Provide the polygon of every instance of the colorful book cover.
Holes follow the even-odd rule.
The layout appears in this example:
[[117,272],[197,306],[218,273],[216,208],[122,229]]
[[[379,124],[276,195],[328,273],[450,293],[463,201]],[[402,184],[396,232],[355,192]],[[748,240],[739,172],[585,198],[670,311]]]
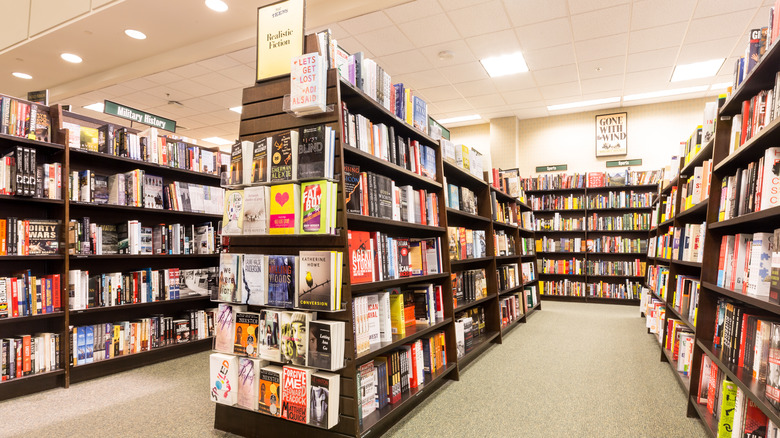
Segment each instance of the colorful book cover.
[[228,178],[228,185],[238,185],[243,184],[243,145],[241,141],[237,141],[231,146],[231,151],[230,172]]
[[232,353],[234,349],[235,321],[234,306],[227,303],[220,303],[217,310],[215,326],[215,333],[214,350],[222,352]]
[[243,211],[244,203],[244,190],[227,190],[225,194],[225,204],[223,213],[222,230],[222,235],[238,235],[242,234],[244,215]]
[[270,187],[266,186],[254,186],[243,189],[243,221],[240,226],[243,234],[250,235],[267,235],[269,231]]
[[305,127],[301,128],[301,133],[300,142],[298,150],[298,179],[325,178],[327,175],[325,167],[327,162],[326,157],[326,129],[325,125],[316,125],[318,126]]
[[313,182],[303,183],[301,187],[302,214],[301,229],[301,234],[325,234],[330,232],[329,222],[330,208],[330,182],[323,180]]
[[241,254],[223,253],[220,256],[220,266],[218,284],[218,297],[219,301],[232,302],[240,295],[239,289],[239,285],[241,281]]
[[268,305],[278,307],[290,308],[294,307],[294,302],[297,288],[296,273],[297,257],[290,255],[268,255]]
[[281,362],[280,340],[281,320],[281,312],[275,310],[265,309],[260,312],[260,320],[258,348],[259,352],[257,357],[274,362]]
[[307,366],[325,369],[331,369],[333,355],[332,346],[333,333],[331,331],[331,324],[326,321],[311,321],[309,324],[309,352]]
[[334,291],[337,286],[333,277],[333,259],[335,254],[329,251],[300,251],[299,256],[299,266],[298,293],[296,297],[296,308],[311,310],[335,310],[334,301],[335,296]]
[[259,402],[258,410],[263,413],[278,417],[281,415],[281,384],[283,371],[281,367],[273,365],[269,365],[260,369],[259,378],[258,398]]
[[260,316],[258,313],[246,312],[239,312],[235,314],[235,332],[233,353],[239,355],[243,355],[251,357],[257,357],[258,353],[258,331]]
[[265,138],[254,142],[253,147],[251,174],[251,183],[260,183],[268,181],[269,166],[268,155],[268,146],[271,141],[271,138]]
[[362,202],[361,204],[362,193],[361,174],[359,165],[353,165],[344,163],[344,173],[345,179],[344,188],[346,200],[347,213],[362,214]]
[[238,380],[238,357],[229,354],[215,353],[210,355],[210,399],[215,402],[232,406],[237,402]]
[[374,281],[375,274],[374,271],[374,261],[373,246],[370,233],[366,231],[362,231],[348,230],[348,235],[350,258],[350,279],[353,284],[369,282]]
[[320,427],[329,429],[338,423],[340,385],[339,376],[335,374],[320,372],[314,372],[311,377],[309,404],[310,405],[309,424]]
[[246,298],[246,304],[253,305],[265,305],[267,301],[267,263],[266,256],[262,254],[243,254],[243,269],[241,286],[243,289],[242,297]]
[[309,339],[307,334],[308,324],[311,314],[304,312],[282,312],[281,342],[281,348],[283,356],[283,361],[297,365],[305,365],[307,356]]
[[289,234],[297,234],[298,230],[298,219],[300,215],[300,186],[293,184],[271,186],[270,197],[269,231],[271,235]]
[[309,382],[311,370],[294,366],[284,366],[283,370],[282,409],[282,418],[304,424],[308,423],[308,402]]
[[27,219],[28,228],[27,233],[28,255],[46,255],[57,254],[59,251],[60,229],[60,220],[35,219]]
[[272,136],[271,147],[270,181],[273,182],[296,180],[297,176],[296,171],[297,165],[298,131],[290,131]]
[[239,406],[256,411],[259,407],[259,396],[258,392],[260,380],[259,375],[260,369],[262,362],[256,359],[241,357],[239,361],[237,403]]

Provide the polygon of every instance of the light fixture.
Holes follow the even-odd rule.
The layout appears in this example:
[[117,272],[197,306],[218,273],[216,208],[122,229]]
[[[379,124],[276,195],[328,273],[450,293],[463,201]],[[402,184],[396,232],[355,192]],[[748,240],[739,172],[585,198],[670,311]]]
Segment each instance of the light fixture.
[[61,56],[62,59],[68,62],[75,63],[80,63],[82,62],[82,58],[77,55],[69,53],[62,53]]
[[208,138],[203,138],[202,140],[213,144],[221,146],[224,145],[232,144],[234,142],[218,137],[210,137]]
[[102,113],[104,110],[104,105],[103,101],[98,103],[94,103],[89,105],[83,106],[83,108],[91,110]]
[[609,97],[611,98],[606,98],[583,101],[552,105],[547,106],[547,110],[551,111],[574,108],[592,106],[610,103],[615,103],[620,101],[620,97]]
[[681,65],[677,65],[674,70],[671,80],[671,82],[675,82],[693,79],[709,77],[715,76],[725,60],[725,57],[716,59],[688,64]]
[[228,10],[228,6],[224,1],[220,0],[205,0],[205,3],[207,7],[217,12],[224,12]]
[[440,51],[437,55],[438,59],[442,61],[446,60],[450,60],[454,58],[454,54],[452,51],[448,50],[442,50],[444,51]]
[[132,38],[139,40],[143,40],[147,38],[147,37],[143,32],[136,30],[130,29],[126,29],[124,32],[126,35]]
[[482,59],[480,61],[490,77],[496,77],[529,71],[521,51],[515,53],[493,57]]
[[643,93],[628,95],[623,97],[623,101],[627,101],[660,97],[663,97],[704,91],[708,89],[707,84],[702,86],[698,86],[683,88]]
[[710,86],[710,90],[718,90],[727,89],[727,88],[732,86],[732,82],[725,82],[721,83],[717,83],[713,84]]
[[12,75],[18,78],[25,79],[32,79],[32,76],[28,74],[20,72],[13,72]]
[[242,107],[240,106],[236,106],[238,107],[233,107],[229,108],[229,110],[237,113],[240,114],[242,113]]
[[443,124],[461,122],[468,121],[477,120],[481,118],[479,115],[475,114],[473,115],[461,116],[444,119],[438,120],[436,121],[440,124]]

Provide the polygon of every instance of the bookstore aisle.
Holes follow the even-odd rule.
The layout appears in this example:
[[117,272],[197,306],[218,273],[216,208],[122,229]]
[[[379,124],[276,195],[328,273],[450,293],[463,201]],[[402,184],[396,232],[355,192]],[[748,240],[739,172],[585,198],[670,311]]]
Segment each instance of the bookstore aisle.
[[[644,329],[644,322],[635,307],[601,304],[545,302],[545,312],[538,312],[505,339],[501,348],[492,347],[461,373],[461,381],[456,384],[448,383],[385,435],[392,438],[413,436],[430,437],[450,436],[533,437],[705,437],[705,432],[699,420],[685,417],[686,401],[666,364],[657,361],[658,348]],[[208,380],[207,352],[188,356],[110,376],[72,385],[69,389],[56,389],[0,403],[0,412],[14,412],[15,421],[7,422],[0,430],[0,436],[121,436],[131,432],[148,436],[232,436],[224,432],[213,430],[213,404],[202,394]]]

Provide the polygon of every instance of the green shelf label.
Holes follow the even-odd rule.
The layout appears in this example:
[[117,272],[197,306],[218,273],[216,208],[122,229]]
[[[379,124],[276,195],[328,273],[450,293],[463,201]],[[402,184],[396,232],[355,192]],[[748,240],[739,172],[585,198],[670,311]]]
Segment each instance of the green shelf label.
[[536,171],[537,173],[542,172],[565,171],[566,171],[569,165],[563,164],[559,165],[538,166],[536,167]]
[[614,160],[606,162],[606,167],[609,168],[614,167],[637,166],[642,165],[642,159],[632,159],[630,160]]
[[176,126],[176,121],[148,113],[113,102],[106,100],[104,102],[104,113],[158,128],[164,130],[171,132],[175,132]]

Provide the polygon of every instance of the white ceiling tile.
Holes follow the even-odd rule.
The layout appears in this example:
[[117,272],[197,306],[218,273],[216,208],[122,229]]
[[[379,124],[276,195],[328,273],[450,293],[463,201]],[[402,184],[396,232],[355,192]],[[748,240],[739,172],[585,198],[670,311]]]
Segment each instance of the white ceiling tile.
[[520,43],[524,50],[529,51],[541,49],[560,45],[572,42],[572,37],[568,18],[563,18],[516,28],[516,32],[518,36]]
[[242,63],[256,63],[257,51],[254,45],[251,47],[232,52],[227,54],[230,57]]
[[504,100],[509,104],[512,105],[530,103],[541,103],[542,99],[542,96],[538,88],[531,88],[529,89],[512,91],[503,93]]
[[406,51],[414,48],[413,43],[395,26],[383,28],[353,36],[376,56],[381,56]]
[[587,94],[611,91],[615,91],[614,95],[619,96],[622,89],[623,75],[608,76],[589,79],[583,79],[581,82],[581,90],[583,95]]
[[179,67],[168,70],[171,72],[185,78],[191,78],[195,76],[198,76],[209,73],[213,70],[197,63],[192,63]]
[[696,62],[709,60],[717,58],[725,58],[729,56],[734,45],[734,38],[726,38],[724,39],[712,40],[700,43],[690,44],[684,44],[681,49],[677,60],[677,64],[686,64]]
[[143,77],[131,80],[122,83],[122,84],[135,90],[140,90],[145,89],[156,86],[157,82],[151,81]]
[[256,77],[256,69],[247,66],[242,64],[243,65],[239,65],[219,71],[220,74],[228,77],[241,84],[243,84],[248,87],[254,85]]
[[697,2],[697,0],[646,0],[642,1],[636,1],[633,5],[631,21],[631,30],[643,29],[681,22],[688,22],[692,15]]
[[[190,92],[182,91],[172,87],[180,83],[173,83],[168,85],[162,85],[143,90],[144,92],[167,101],[172,100],[181,101],[195,97],[197,94],[205,92],[207,90],[203,90],[198,87],[192,87]],[[182,82],[192,82],[187,80]]]
[[342,27],[336,23],[329,23],[331,24],[324,25],[311,29],[306,29],[306,34],[317,33],[324,30],[329,29],[331,30],[331,34],[332,38],[343,38],[349,36],[349,33]]
[[185,93],[190,97],[205,94],[203,93],[210,94],[218,91],[217,89],[212,87],[207,84],[196,82],[191,79],[184,79],[171,83],[166,86],[172,89]]
[[486,113],[482,112],[480,114],[483,119],[489,120],[497,118],[509,117],[514,116],[514,111],[516,110],[510,109],[502,109],[504,110],[491,111]]
[[158,107],[150,111],[154,114],[158,114],[175,120],[201,113],[193,108],[188,107],[184,105],[169,104],[164,106]]
[[182,104],[186,107],[194,109],[198,113],[202,113],[212,111],[217,108],[213,103],[203,98],[195,98],[182,101]]
[[134,89],[123,84],[117,84],[112,86],[104,88],[100,91],[104,93],[104,94],[114,96],[114,97],[123,96],[135,92]]
[[687,22],[682,22],[639,30],[634,30],[630,32],[629,53],[635,53],[662,48],[673,47],[679,47],[685,37],[687,26]]
[[518,27],[526,25],[568,16],[568,12],[566,0],[546,0],[541,8],[538,0],[504,0],[504,4],[513,26]]
[[442,43],[453,40],[460,39],[460,36],[447,16],[443,13],[399,24],[397,25],[401,30],[413,43],[416,47],[423,47]]
[[519,119],[530,119],[544,117],[548,116],[549,114],[545,106],[540,107],[517,110],[513,114]]
[[628,41],[628,33],[621,34],[584,41],[579,41],[575,42],[576,56],[580,62],[625,55]]
[[707,41],[727,37],[737,37],[741,35],[753,17],[755,10],[749,10],[745,11],[737,11],[728,14],[695,19],[690,22],[687,34],[684,43],[686,44]]
[[431,88],[448,84],[448,80],[437,70],[432,70],[428,71],[410,73],[402,75],[398,75],[393,80],[394,83],[403,83],[408,87],[414,90],[415,89]]
[[474,96],[467,98],[467,101],[473,105],[477,109],[484,107],[492,107],[506,104],[500,93],[495,93],[491,94],[479,96]]
[[583,40],[607,36],[627,32],[629,28],[630,9],[628,4],[622,5],[571,16],[571,18],[574,40]]
[[216,71],[232,67],[241,64],[241,62],[229,56],[225,55],[219,56],[204,60],[197,63],[199,65],[213,71]]
[[540,87],[540,91],[544,99],[551,99],[569,97],[579,97],[581,94],[580,84],[577,82],[570,82],[562,84],[544,86]]
[[234,89],[206,95],[202,98],[215,105],[215,107],[229,108],[237,106],[241,106],[242,102],[243,88]]
[[759,28],[767,26],[769,22],[770,12],[771,7],[767,6],[759,8],[755,15],[751,21],[749,27],[752,28]]
[[483,59],[488,57],[509,54],[521,51],[521,47],[517,38],[513,30],[509,29],[501,31],[468,38],[467,37],[466,41],[470,48],[472,53],[479,59]]
[[481,63],[477,62],[471,62],[469,63],[455,66],[451,66],[439,68],[439,72],[448,80],[452,83],[466,82],[481,79],[488,78],[488,75]]
[[536,86],[533,76],[530,72],[526,72],[518,74],[502,76],[491,79],[499,91],[504,92],[531,88]]
[[444,9],[449,10],[458,9],[462,8],[477,5],[483,3],[489,0],[440,0],[440,3]]
[[433,68],[433,66],[423,54],[417,50],[410,50],[377,58],[376,62],[392,76],[396,75],[421,71]]
[[[471,52],[465,41],[461,39],[462,40],[457,40],[422,48],[420,50],[423,54],[433,65],[437,67],[461,64],[469,62],[476,61],[477,59]],[[443,51],[450,51],[452,57],[448,59],[439,59],[439,53]]]
[[145,108],[157,107],[160,106],[168,104],[168,99],[159,97],[143,92],[137,92],[130,96],[141,104]]
[[664,89],[668,86],[672,71],[671,67],[626,73],[624,85],[624,94],[629,94],[628,90],[641,90],[638,92],[646,92]]
[[561,45],[527,52],[524,53],[524,57],[530,70],[533,71],[565,65],[575,63],[576,59],[574,51],[574,46],[570,43]]
[[194,120],[190,118],[185,118],[177,120],[177,132],[188,136],[190,136],[186,133],[192,130],[201,128],[205,126],[205,125]]
[[451,85],[444,85],[444,86],[421,89],[415,91],[416,93],[418,92],[425,96],[429,103],[434,102],[450,100],[461,97],[456,88]]
[[247,84],[238,81],[216,72],[215,72],[195,77],[191,79],[201,85],[206,85],[217,90],[217,91],[226,90],[242,86],[246,86]]
[[381,11],[378,11],[367,14],[342,21],[338,23],[341,27],[352,35],[363,33],[380,28],[386,27],[392,25],[393,23],[385,13]]
[[488,2],[455,10],[448,10],[448,14],[461,36],[468,37],[510,28],[510,24],[500,0],[495,0]]
[[430,16],[444,12],[437,0],[416,0],[387,9],[384,11],[395,23],[404,23],[419,17]]
[[591,61],[580,62],[578,65],[579,74],[581,79],[585,79],[598,78],[608,76],[612,76],[618,74],[622,74],[625,72],[626,56],[618,56],[616,57],[599,59]]
[[533,72],[533,75],[537,85],[542,86],[571,82],[579,80],[577,67],[574,63],[569,65],[556,67],[550,69],[546,69]]
[[349,53],[352,54],[359,52],[363,52],[365,58],[366,57],[371,58],[375,55],[369,51],[363,44],[354,37],[349,37],[339,41],[339,45],[345,50]]
[[626,69],[626,71],[631,72],[655,69],[663,67],[667,67],[674,66],[678,50],[677,48],[673,47],[639,53],[629,54]]
[[491,78],[474,81],[458,83],[454,87],[461,96],[468,97],[492,94],[499,91],[492,79]]
[[156,84],[165,84],[177,81],[182,79],[182,77],[172,73],[168,71],[163,71],[157,73],[146,76],[146,79],[155,83]]
[[699,0],[694,13],[694,18],[698,18],[716,15],[725,14],[747,9],[754,9],[761,6],[761,0],[743,0],[739,1],[727,0]]
[[578,0],[569,1],[569,9],[572,15],[576,14],[580,14],[591,11],[608,8],[626,3],[630,3],[630,0],[590,0],[586,1]]
[[472,105],[464,98],[455,99],[444,101],[436,102],[436,106],[443,112],[448,113],[459,111],[464,111],[468,110],[473,111]]

